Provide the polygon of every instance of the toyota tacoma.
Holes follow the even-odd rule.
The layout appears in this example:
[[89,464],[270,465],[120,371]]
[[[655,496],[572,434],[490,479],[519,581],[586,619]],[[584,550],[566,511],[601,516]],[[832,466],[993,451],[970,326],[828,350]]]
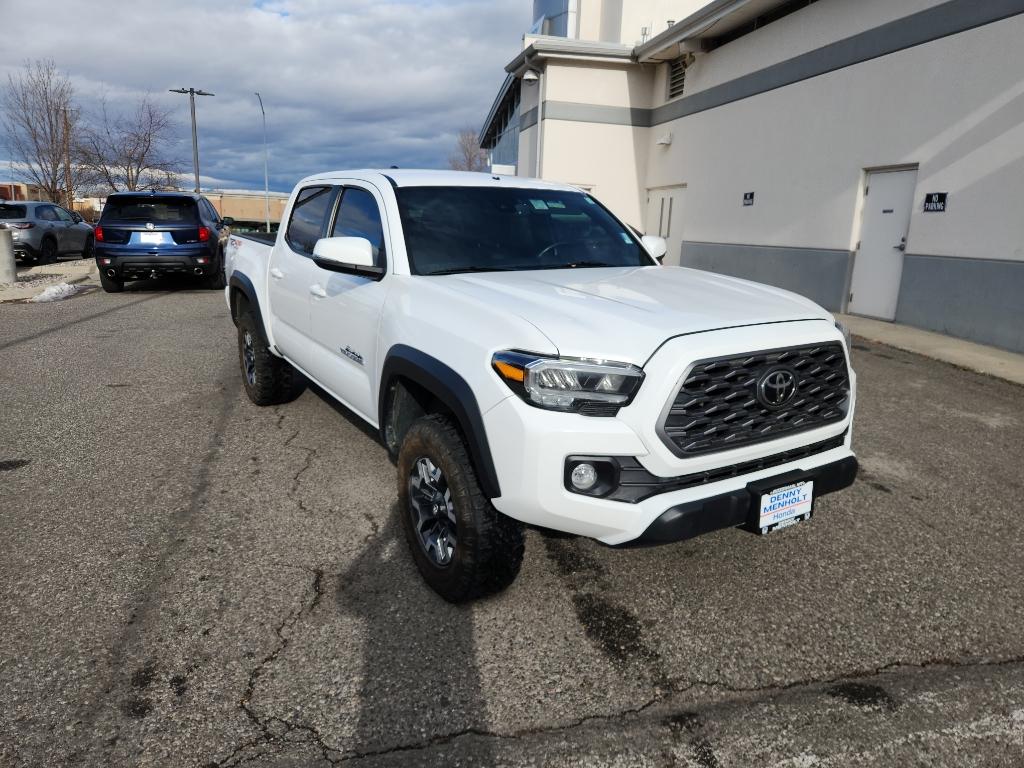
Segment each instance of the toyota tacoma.
[[828,312],[807,299],[781,289],[702,271],[661,265],[666,241],[637,234],[588,193],[570,186],[523,178],[458,172],[388,170],[331,172],[306,178],[293,191],[276,238],[231,234],[226,253],[226,298],[237,330],[239,359],[247,395],[259,406],[292,401],[310,380],[375,429],[397,465],[397,487],[402,523],[412,556],[428,584],[448,601],[465,601],[501,590],[515,579],[523,557],[525,525],[594,538],[610,546],[646,546],[680,541],[731,526],[762,535],[812,517],[816,499],[852,484],[858,468],[850,443],[856,389],[846,332]]

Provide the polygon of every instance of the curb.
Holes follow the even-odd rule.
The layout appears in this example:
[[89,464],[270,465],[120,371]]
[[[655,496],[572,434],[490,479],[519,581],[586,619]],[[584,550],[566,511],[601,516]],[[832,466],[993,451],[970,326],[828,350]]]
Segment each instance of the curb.
[[[67,262],[66,272],[61,272],[62,265],[58,263],[54,265],[43,265],[41,269],[45,271],[46,267],[56,268],[54,276],[44,282],[29,287],[20,285],[16,283],[5,287],[0,287],[0,303],[7,303],[20,302],[33,297],[47,288],[61,283],[76,284],[98,279],[98,270],[93,260],[86,265]],[[19,274],[31,274],[33,270],[28,270]]]

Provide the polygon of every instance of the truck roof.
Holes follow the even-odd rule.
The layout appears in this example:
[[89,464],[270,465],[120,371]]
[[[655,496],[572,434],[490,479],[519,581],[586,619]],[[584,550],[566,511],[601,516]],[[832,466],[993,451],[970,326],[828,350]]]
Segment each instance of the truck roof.
[[577,189],[570,185],[555,183],[534,178],[485,173],[445,170],[415,169],[359,169],[355,170],[341,170],[317,174],[304,178],[300,184],[316,181],[323,181],[342,178],[385,181],[395,187],[438,186],[509,186],[521,188],[537,188],[568,191]]

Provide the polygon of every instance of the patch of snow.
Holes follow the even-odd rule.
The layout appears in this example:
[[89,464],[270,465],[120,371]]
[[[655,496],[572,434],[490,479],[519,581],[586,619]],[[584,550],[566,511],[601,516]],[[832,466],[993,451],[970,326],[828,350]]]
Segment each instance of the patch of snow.
[[29,301],[35,303],[50,302],[63,300],[72,296],[84,289],[83,286],[64,283],[60,283],[49,287],[30,299]]

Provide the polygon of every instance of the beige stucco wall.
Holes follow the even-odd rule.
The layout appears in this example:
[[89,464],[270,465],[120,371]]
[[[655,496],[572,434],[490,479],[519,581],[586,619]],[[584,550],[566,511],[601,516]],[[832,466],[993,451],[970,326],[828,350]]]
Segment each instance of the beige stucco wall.
[[551,60],[547,66],[545,88],[546,100],[621,107],[650,107],[652,98],[652,77],[657,65],[611,64],[565,60]]
[[[646,166],[647,186],[687,182],[686,237],[690,240],[853,250],[859,231],[857,211],[865,168],[914,163],[920,166],[907,251],[924,254],[1024,260],[1024,219],[1016,213],[1024,194],[1024,49],[1018,44],[1024,35],[1024,17],[1018,16],[652,128],[652,139],[671,130],[675,139],[669,147],[649,145]],[[924,214],[921,209],[925,192],[949,192],[949,210],[943,214]],[[754,207],[742,207],[743,192],[756,192]]]
[[[263,221],[265,217],[266,206],[264,197],[226,193],[208,192],[204,194],[222,216],[229,216],[240,221]],[[288,200],[288,196],[270,196],[270,222],[280,222],[282,216]]]
[[640,190],[645,189],[644,167],[648,142],[648,129],[627,126],[552,120],[545,120],[544,125],[544,155],[541,174],[544,179],[586,187],[603,203],[628,223],[643,228],[640,200]]
[[[811,5],[744,36],[715,50],[708,56],[698,56],[687,73],[686,93],[691,94],[876,27],[939,4],[946,0],[855,0],[821,0]],[[663,88],[657,93],[664,94]]]

